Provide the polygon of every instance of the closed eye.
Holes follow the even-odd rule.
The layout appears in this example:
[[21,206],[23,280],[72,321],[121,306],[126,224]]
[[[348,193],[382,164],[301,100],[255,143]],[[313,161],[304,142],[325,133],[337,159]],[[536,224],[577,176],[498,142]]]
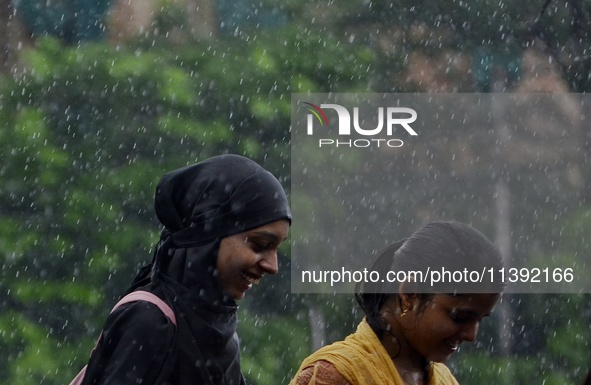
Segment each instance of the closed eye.
[[253,251],[257,252],[258,253],[271,249],[273,246],[273,244],[267,243],[251,242]]
[[480,313],[467,309],[461,309],[453,308],[449,315],[452,320],[457,323],[460,324],[471,322],[479,322],[485,317],[490,314],[481,315]]
[[261,252],[279,247],[282,240],[275,234],[270,232],[262,231],[261,232],[257,232],[247,238],[252,245],[253,251],[257,252]]

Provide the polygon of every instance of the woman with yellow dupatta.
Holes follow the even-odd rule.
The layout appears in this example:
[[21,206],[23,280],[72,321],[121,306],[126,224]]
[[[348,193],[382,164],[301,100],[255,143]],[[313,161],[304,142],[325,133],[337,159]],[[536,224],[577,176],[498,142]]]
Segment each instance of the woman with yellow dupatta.
[[[482,319],[491,313],[504,287],[497,274],[502,265],[502,257],[494,245],[482,233],[467,225],[456,222],[433,222],[416,231],[408,238],[390,245],[380,252],[370,271],[379,271],[382,278],[389,272],[398,272],[395,277],[407,277],[401,282],[393,282],[394,273],[390,273],[389,282],[363,283],[357,287],[356,298],[365,316],[355,332],[343,340],[322,348],[304,360],[290,385],[451,385],[459,384],[444,363],[459,347],[462,342],[474,342]],[[443,276],[443,271],[460,273]],[[482,276],[468,275],[472,271],[478,272]],[[423,276],[413,272],[422,271]]]

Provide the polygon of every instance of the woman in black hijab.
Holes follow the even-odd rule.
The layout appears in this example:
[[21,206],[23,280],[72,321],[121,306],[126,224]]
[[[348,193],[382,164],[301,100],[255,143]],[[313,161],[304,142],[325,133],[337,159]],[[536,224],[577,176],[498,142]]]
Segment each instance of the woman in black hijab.
[[164,228],[152,264],[141,271],[128,292],[140,290],[153,293],[173,309],[177,325],[152,303],[139,301],[123,305],[114,310],[108,318],[97,346],[89,362],[83,384],[125,385],[129,384],[158,385],[218,384],[239,385],[245,383],[240,368],[239,346],[236,334],[236,301],[265,275],[277,273],[277,248],[286,237],[292,219],[285,192],[275,177],[253,161],[237,155],[222,155],[169,173],[162,178],[157,188],[155,200],[156,213]]

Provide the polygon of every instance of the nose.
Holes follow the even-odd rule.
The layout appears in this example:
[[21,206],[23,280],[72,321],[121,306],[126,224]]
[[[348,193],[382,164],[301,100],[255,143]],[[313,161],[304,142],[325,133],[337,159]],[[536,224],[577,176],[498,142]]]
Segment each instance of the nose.
[[270,252],[262,258],[261,258],[259,262],[259,266],[263,269],[265,273],[273,275],[277,273],[278,271],[278,264],[277,251],[272,251],[274,252]]
[[463,341],[470,342],[474,342],[476,338],[478,332],[479,326],[479,322],[473,322],[465,325],[463,329],[461,330],[460,335],[460,336]]

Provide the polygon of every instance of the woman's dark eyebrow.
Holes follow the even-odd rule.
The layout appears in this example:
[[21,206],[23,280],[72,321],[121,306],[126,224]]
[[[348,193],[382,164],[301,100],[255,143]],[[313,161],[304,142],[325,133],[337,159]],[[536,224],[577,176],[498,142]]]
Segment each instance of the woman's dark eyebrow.
[[269,238],[274,241],[277,242],[279,242],[287,239],[287,237],[283,239],[279,239],[281,238],[276,234],[272,232],[266,231],[256,231],[255,230],[254,235],[256,235]]
[[470,314],[468,315],[474,316],[480,318],[486,317],[491,315],[491,313],[481,314],[481,313],[468,308],[455,308],[456,312],[460,312]]

